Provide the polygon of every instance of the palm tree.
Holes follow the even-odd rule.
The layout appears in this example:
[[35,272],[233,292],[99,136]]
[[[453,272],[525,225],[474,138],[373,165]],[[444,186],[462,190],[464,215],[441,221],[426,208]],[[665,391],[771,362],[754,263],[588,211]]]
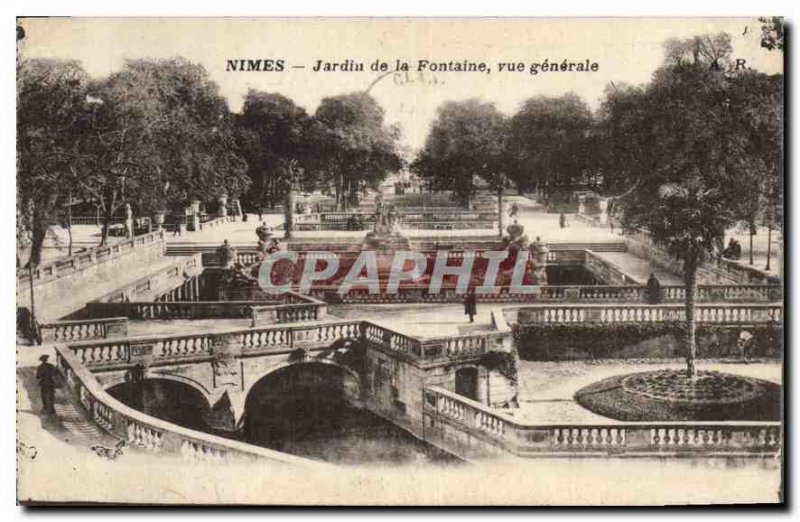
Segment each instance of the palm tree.
[[659,187],[656,207],[650,209],[651,226],[650,231],[655,241],[664,245],[672,256],[683,262],[683,271],[685,291],[685,351],[688,377],[693,378],[697,375],[695,364],[696,354],[696,327],[695,312],[697,273],[701,263],[713,254],[715,240],[731,220],[730,212],[726,210],[721,189],[708,187],[700,176],[692,176],[682,183],[667,183]]

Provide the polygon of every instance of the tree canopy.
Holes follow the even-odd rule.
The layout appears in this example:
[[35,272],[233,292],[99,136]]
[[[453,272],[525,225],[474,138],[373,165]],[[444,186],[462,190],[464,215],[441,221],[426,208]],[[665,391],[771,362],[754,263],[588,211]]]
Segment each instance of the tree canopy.
[[433,190],[451,189],[460,202],[467,205],[476,192],[476,179],[482,179],[495,188],[502,185],[508,169],[507,143],[508,139],[508,122],[505,116],[497,110],[494,104],[482,102],[476,98],[460,102],[447,102],[439,108],[423,148],[412,165],[412,170],[428,181]]
[[359,192],[366,188],[375,187],[391,172],[400,170],[403,165],[398,146],[399,128],[384,124],[384,111],[368,93],[355,93],[324,98],[315,112],[313,125],[309,139],[314,154],[311,168],[318,178],[333,185],[339,207],[343,209],[358,202]]

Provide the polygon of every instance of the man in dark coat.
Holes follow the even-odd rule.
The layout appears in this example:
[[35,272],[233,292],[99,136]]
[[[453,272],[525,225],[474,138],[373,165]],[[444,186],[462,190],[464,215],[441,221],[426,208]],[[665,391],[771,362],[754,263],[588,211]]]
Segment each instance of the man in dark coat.
[[49,357],[47,354],[40,357],[41,364],[37,368],[36,373],[36,377],[39,383],[40,392],[44,413],[51,414],[55,413],[54,406],[54,395],[56,384],[57,374],[57,370],[55,366],[47,362]]
[[656,304],[660,302],[660,283],[656,277],[654,273],[651,273],[647,281],[646,286],[646,298],[648,303],[652,304]]
[[477,301],[475,292],[475,288],[470,288],[464,300],[465,314],[469,316],[470,320],[469,322],[472,323],[474,322],[474,316],[477,315]]

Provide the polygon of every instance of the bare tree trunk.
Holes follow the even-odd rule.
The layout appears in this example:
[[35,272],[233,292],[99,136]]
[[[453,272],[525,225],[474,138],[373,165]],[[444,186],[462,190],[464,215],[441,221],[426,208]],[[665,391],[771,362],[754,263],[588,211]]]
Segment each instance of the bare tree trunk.
[[749,257],[749,264],[752,265],[754,264],[753,249],[753,242],[754,230],[755,226],[752,220],[749,225],[749,250],[750,248]]
[[30,266],[35,267],[41,263],[43,244],[46,237],[47,227],[44,226],[36,220],[33,225],[31,244],[31,248],[28,263]]
[[497,198],[498,198],[497,202],[498,208],[498,236],[502,238],[503,234],[503,219],[502,196],[503,192],[502,189],[498,189]]
[[71,195],[69,199],[70,203],[67,208],[67,225],[69,242],[68,243],[68,256],[72,255],[73,240],[72,229],[72,217],[71,204],[72,200]]
[[285,209],[284,213],[285,219],[285,226],[284,239],[291,239],[294,225],[293,221],[294,213],[294,201],[292,187],[289,185],[285,195]]
[[685,312],[686,316],[685,333],[685,341],[687,372],[688,377],[692,378],[696,377],[697,373],[695,365],[696,355],[696,331],[695,312],[696,290],[697,262],[695,259],[687,259],[684,268],[685,290]]
[[772,228],[771,224],[768,224],[768,235],[767,240],[768,238],[767,249],[767,259],[766,263],[765,270],[769,271],[770,269],[771,251],[771,236]]
[[110,205],[103,216],[103,220],[101,234],[101,240],[99,246],[105,246],[107,243],[107,241],[113,213]]

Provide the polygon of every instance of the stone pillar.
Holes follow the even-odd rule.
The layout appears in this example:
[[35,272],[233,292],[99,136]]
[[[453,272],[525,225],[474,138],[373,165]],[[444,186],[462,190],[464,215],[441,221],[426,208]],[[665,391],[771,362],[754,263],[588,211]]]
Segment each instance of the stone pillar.
[[488,369],[484,368],[480,368],[478,372],[477,381],[477,388],[476,393],[478,400],[480,403],[488,405],[490,400],[489,391],[489,383],[488,381],[490,373]]
[[159,212],[155,214],[154,219],[157,227],[157,231],[159,231],[163,230],[163,225],[165,221],[165,213],[163,212]]
[[287,240],[292,237],[292,233],[294,229],[294,214],[296,198],[296,193],[297,189],[294,183],[292,183],[287,193],[285,201],[286,208],[284,213],[285,217],[285,231],[284,236]]
[[586,211],[585,204],[585,196],[581,195],[582,196],[578,196],[578,214],[581,215],[585,215]]
[[606,225],[608,221],[608,202],[609,202],[608,198],[598,198],[599,216],[599,224]]
[[226,217],[228,214],[227,208],[228,196],[226,195],[222,195],[218,197],[219,208],[218,209],[218,217]]
[[126,203],[125,208],[126,216],[125,220],[126,234],[127,238],[132,238],[134,235],[134,226],[132,212],[131,208],[129,203]]
[[531,243],[530,249],[534,262],[534,277],[535,275],[537,285],[547,285],[547,274],[546,270],[547,264],[547,259],[549,251],[549,247],[541,241],[541,240],[538,236],[532,245]]

